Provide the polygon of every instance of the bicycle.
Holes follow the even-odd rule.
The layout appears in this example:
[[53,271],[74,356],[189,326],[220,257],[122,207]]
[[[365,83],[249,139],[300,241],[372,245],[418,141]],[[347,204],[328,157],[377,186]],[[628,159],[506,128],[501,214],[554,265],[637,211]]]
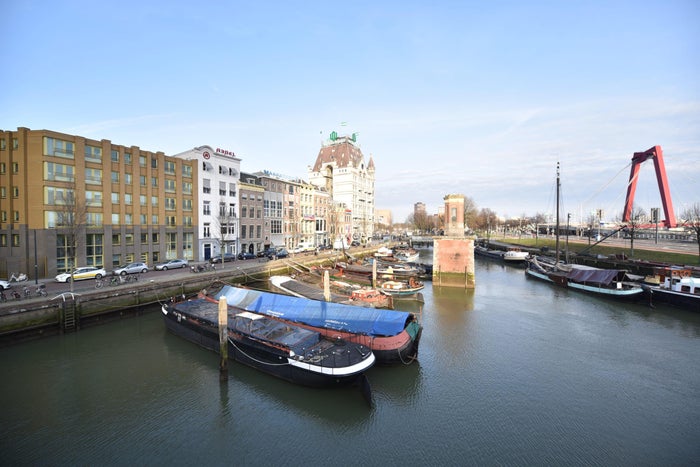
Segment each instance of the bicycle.
[[95,288],[99,288],[98,289],[103,287],[105,281],[104,280],[100,278],[96,278],[95,281]]

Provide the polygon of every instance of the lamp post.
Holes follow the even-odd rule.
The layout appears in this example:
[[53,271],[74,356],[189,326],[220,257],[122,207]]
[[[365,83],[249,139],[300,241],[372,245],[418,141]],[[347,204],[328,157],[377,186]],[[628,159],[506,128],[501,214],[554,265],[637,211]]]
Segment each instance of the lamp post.
[[35,285],[38,284],[38,267],[37,248],[37,244],[36,229],[34,229],[34,258],[35,260],[34,265],[35,275],[34,273],[35,279]]

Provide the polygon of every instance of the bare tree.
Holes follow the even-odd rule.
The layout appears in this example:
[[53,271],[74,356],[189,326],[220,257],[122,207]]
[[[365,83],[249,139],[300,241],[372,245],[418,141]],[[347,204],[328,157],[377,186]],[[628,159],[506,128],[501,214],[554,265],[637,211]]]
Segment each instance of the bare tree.
[[472,198],[464,196],[464,217],[465,227],[472,229],[476,228],[475,227],[475,222],[478,215],[478,210],[477,206],[475,202]]
[[626,226],[625,230],[630,236],[630,256],[634,258],[634,246],[635,232],[640,229],[642,225],[646,219],[646,214],[644,210],[640,207],[633,205],[630,215],[629,221],[626,222]]
[[213,236],[219,245],[220,251],[223,259],[223,255],[228,249],[228,245],[235,244],[237,236],[237,227],[238,221],[233,207],[227,207],[223,199],[219,204],[219,210],[218,214],[214,219],[214,224],[212,232]]
[[695,203],[684,211],[682,216],[683,220],[683,224],[691,229],[695,232],[696,240],[698,247],[698,258],[700,263],[700,203]]
[[63,241],[59,243],[61,248],[65,248],[65,251],[59,252],[58,256],[63,256],[67,262],[64,266],[66,270],[71,273],[70,281],[70,291],[74,292],[74,286],[73,273],[77,264],[77,254],[80,248],[84,246],[85,240],[85,231],[87,220],[87,204],[85,200],[77,197],[75,187],[75,183],[73,182],[65,188],[55,189],[54,203],[57,208],[55,224],[58,236],[62,236]]

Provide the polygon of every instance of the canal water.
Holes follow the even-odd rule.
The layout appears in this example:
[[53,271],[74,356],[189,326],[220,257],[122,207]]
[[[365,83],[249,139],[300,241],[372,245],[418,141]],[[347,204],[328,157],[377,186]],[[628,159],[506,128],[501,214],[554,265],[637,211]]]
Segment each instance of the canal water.
[[700,458],[700,315],[675,309],[609,301],[559,289],[525,277],[523,270],[477,260],[475,291],[425,287],[422,314],[424,329],[418,362],[408,366],[376,367],[368,371],[375,402],[370,408],[357,389],[323,390],[297,387],[232,362],[228,381],[219,383],[218,356],[166,332],[157,306],[144,315],[74,333],[0,349],[0,465],[202,465],[271,466],[348,465],[664,465],[697,465]]

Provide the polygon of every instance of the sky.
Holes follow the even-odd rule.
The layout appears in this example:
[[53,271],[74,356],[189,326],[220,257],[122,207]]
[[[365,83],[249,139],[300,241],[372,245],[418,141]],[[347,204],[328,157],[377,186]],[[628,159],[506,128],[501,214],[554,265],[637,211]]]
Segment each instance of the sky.
[[[436,213],[447,194],[462,194],[506,219],[554,212],[557,162],[560,166],[562,210],[572,214],[572,223],[602,208],[608,221],[622,213],[632,154],[661,145],[676,214],[700,201],[700,0],[445,1],[199,1],[4,1],[0,43],[3,61],[0,100],[0,129],[46,129],[173,155],[204,144],[236,152],[244,172],[267,170],[308,180],[308,169],[333,130],[342,135],[354,133],[366,159],[373,158],[376,167],[375,208],[391,210],[395,222],[404,222],[416,202],[424,202],[429,213]],[[643,210],[661,206],[652,161],[642,165],[635,202]]]

